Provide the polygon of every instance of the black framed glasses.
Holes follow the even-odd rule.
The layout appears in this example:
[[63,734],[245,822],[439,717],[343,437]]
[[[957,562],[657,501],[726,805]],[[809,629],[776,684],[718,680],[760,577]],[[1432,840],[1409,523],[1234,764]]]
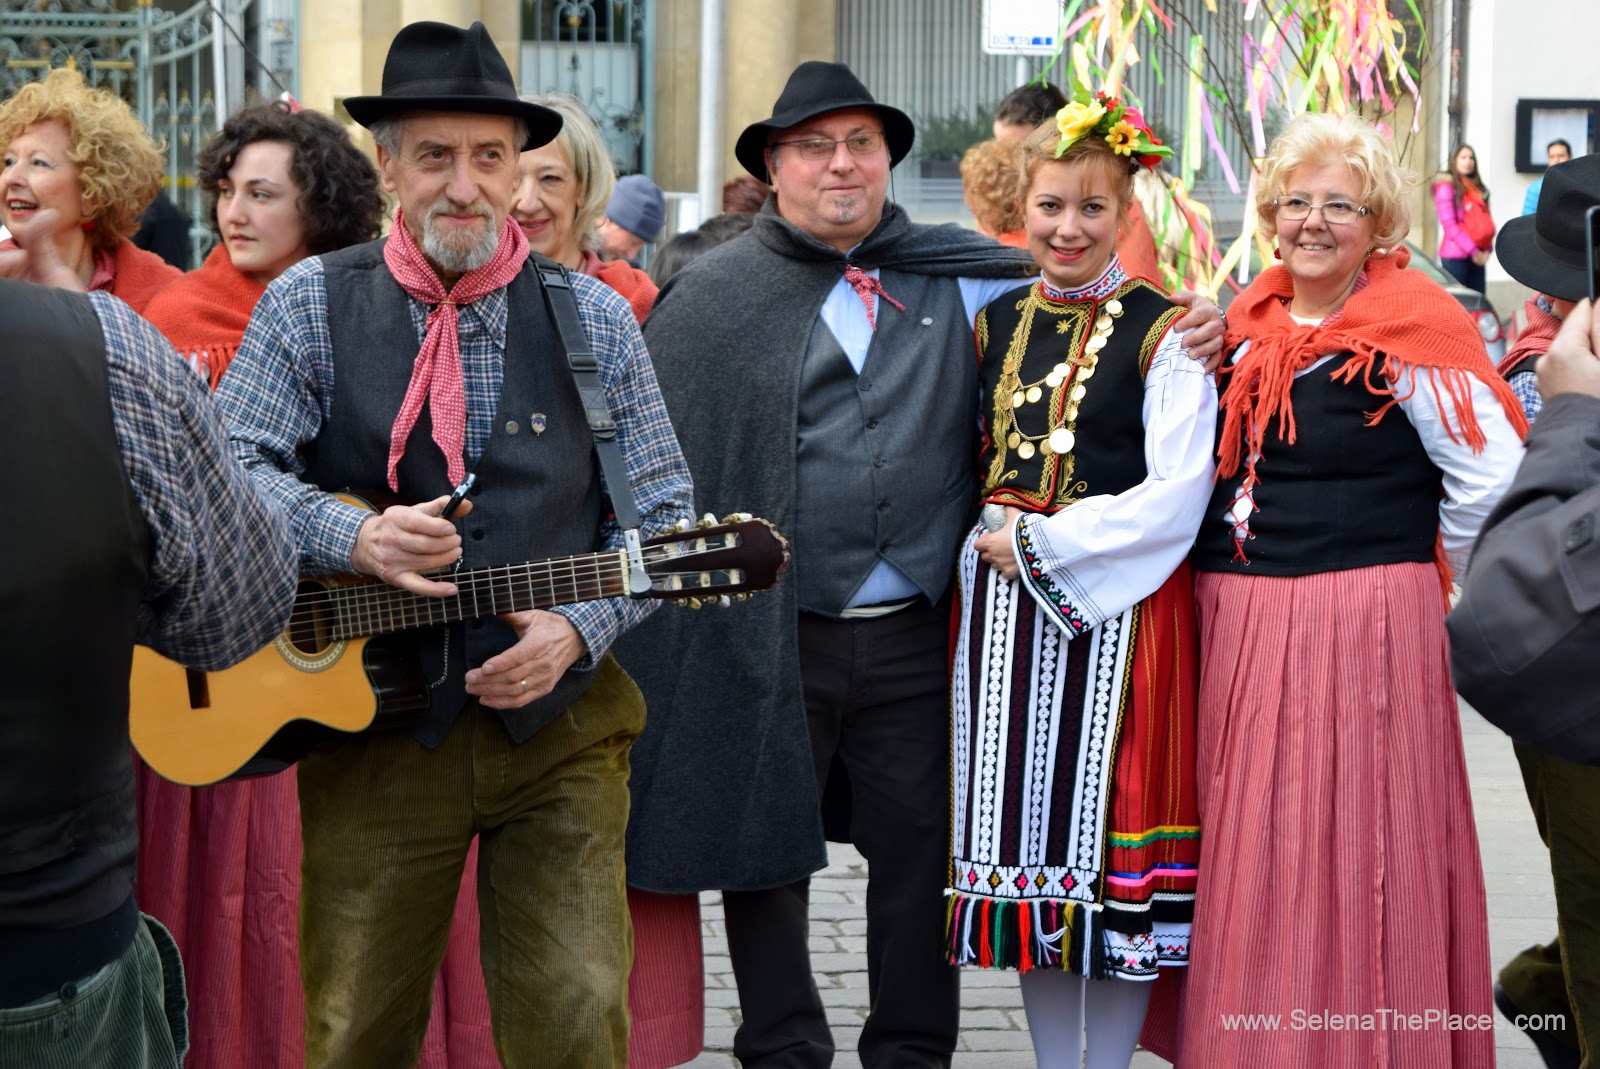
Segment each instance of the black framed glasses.
[[1320,210],[1324,221],[1330,224],[1347,224],[1371,213],[1369,207],[1342,200],[1332,200],[1319,205],[1301,197],[1285,196],[1273,199],[1274,208],[1278,216],[1289,221],[1301,221],[1307,219],[1313,210]]
[[854,134],[844,139],[810,138],[773,142],[770,147],[794,146],[801,159],[815,162],[833,158],[839,144],[844,144],[852,156],[867,156],[876,153],[884,144],[882,131],[868,131]]

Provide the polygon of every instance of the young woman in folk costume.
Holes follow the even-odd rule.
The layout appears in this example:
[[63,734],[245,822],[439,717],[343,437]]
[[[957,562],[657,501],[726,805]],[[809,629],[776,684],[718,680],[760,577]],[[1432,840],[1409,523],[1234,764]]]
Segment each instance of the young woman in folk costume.
[[1160,289],[1125,272],[1113,249],[1132,196],[1132,173],[1169,153],[1153,141],[1138,112],[1080,89],[1074,101],[1026,140],[1021,197],[1029,245],[1044,277],[986,306],[976,323],[987,435],[982,460],[985,521],[968,539],[959,558],[960,597],[953,677],[954,853],[948,912],[949,950],[956,964],[1017,969],[1040,1067],[1127,1067],[1142,1027],[1154,979],[1186,961],[1199,846],[1192,774],[1196,659],[1191,577],[1185,560],[1212,489],[1216,388],[1172,326],[1179,313]]

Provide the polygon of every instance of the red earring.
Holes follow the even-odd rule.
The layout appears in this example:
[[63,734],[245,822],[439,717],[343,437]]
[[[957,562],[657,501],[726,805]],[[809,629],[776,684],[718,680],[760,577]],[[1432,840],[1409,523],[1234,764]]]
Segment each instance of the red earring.
[[1281,260],[1282,258],[1281,249],[1276,247],[1273,250],[1273,255],[1274,259]]

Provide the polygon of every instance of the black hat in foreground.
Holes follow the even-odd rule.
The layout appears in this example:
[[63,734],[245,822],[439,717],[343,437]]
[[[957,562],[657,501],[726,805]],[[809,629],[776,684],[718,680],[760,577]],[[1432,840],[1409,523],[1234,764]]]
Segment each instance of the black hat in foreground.
[[790,128],[824,113],[849,108],[868,108],[876,110],[881,117],[892,166],[897,165],[909,152],[914,142],[915,128],[909,117],[897,109],[877,103],[865,86],[844,64],[808,60],[795,69],[776,103],[772,117],[747,126],[736,141],[735,156],[750,173],[762,181],[771,183],[763,155],[771,133]]
[[408,24],[398,32],[389,49],[383,73],[381,95],[349,97],[344,104],[352,118],[365,128],[393,114],[416,111],[439,111],[512,116],[526,122],[529,137],[522,151],[549,143],[560,131],[563,119],[556,111],[520,100],[510,70],[481,21],[466,29],[442,23],[426,21]]
[[1502,265],[1514,279],[1542,293],[1561,300],[1579,301],[1588,295],[1588,281],[1585,246],[1585,218],[1587,209],[1600,203],[1600,154],[1589,154],[1546,169],[1535,214],[1516,217],[1506,222],[1497,235],[1494,252]]

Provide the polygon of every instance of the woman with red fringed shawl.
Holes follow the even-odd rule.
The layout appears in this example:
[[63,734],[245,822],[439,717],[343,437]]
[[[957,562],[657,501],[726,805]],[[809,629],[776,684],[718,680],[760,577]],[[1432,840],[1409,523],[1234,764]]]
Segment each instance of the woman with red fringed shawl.
[[[168,782],[137,761],[140,842],[137,891],[140,907],[166,924],[182,951],[190,1004],[189,1069],[260,1069],[303,1064],[304,1005],[296,939],[301,857],[299,812],[294,771],[194,788]],[[236,113],[204,147],[197,163],[198,179],[214,209],[210,220],[220,241],[200,267],[163,288],[142,312],[203,379],[216,388],[268,283],[303,258],[370,240],[380,229],[383,205],[376,169],[333,118],[313,112],[292,113],[261,104]],[[451,1016],[442,1000],[434,1017],[442,1031]]]
[[[1364,120],[1312,114],[1295,119],[1273,146],[1254,206],[1263,225],[1276,234],[1281,265],[1266,270],[1231,307],[1217,485],[1194,551],[1201,660],[1197,776],[1203,852],[1177,1064],[1239,1068],[1394,1066],[1476,1069],[1494,1060],[1486,902],[1443,620],[1452,575],[1461,575],[1478,529],[1517,468],[1525,420],[1460,306],[1421,272],[1407,270],[1408,182],[1384,137]],[[1228,1028],[1231,1014],[1279,1015],[1278,1027]]]

